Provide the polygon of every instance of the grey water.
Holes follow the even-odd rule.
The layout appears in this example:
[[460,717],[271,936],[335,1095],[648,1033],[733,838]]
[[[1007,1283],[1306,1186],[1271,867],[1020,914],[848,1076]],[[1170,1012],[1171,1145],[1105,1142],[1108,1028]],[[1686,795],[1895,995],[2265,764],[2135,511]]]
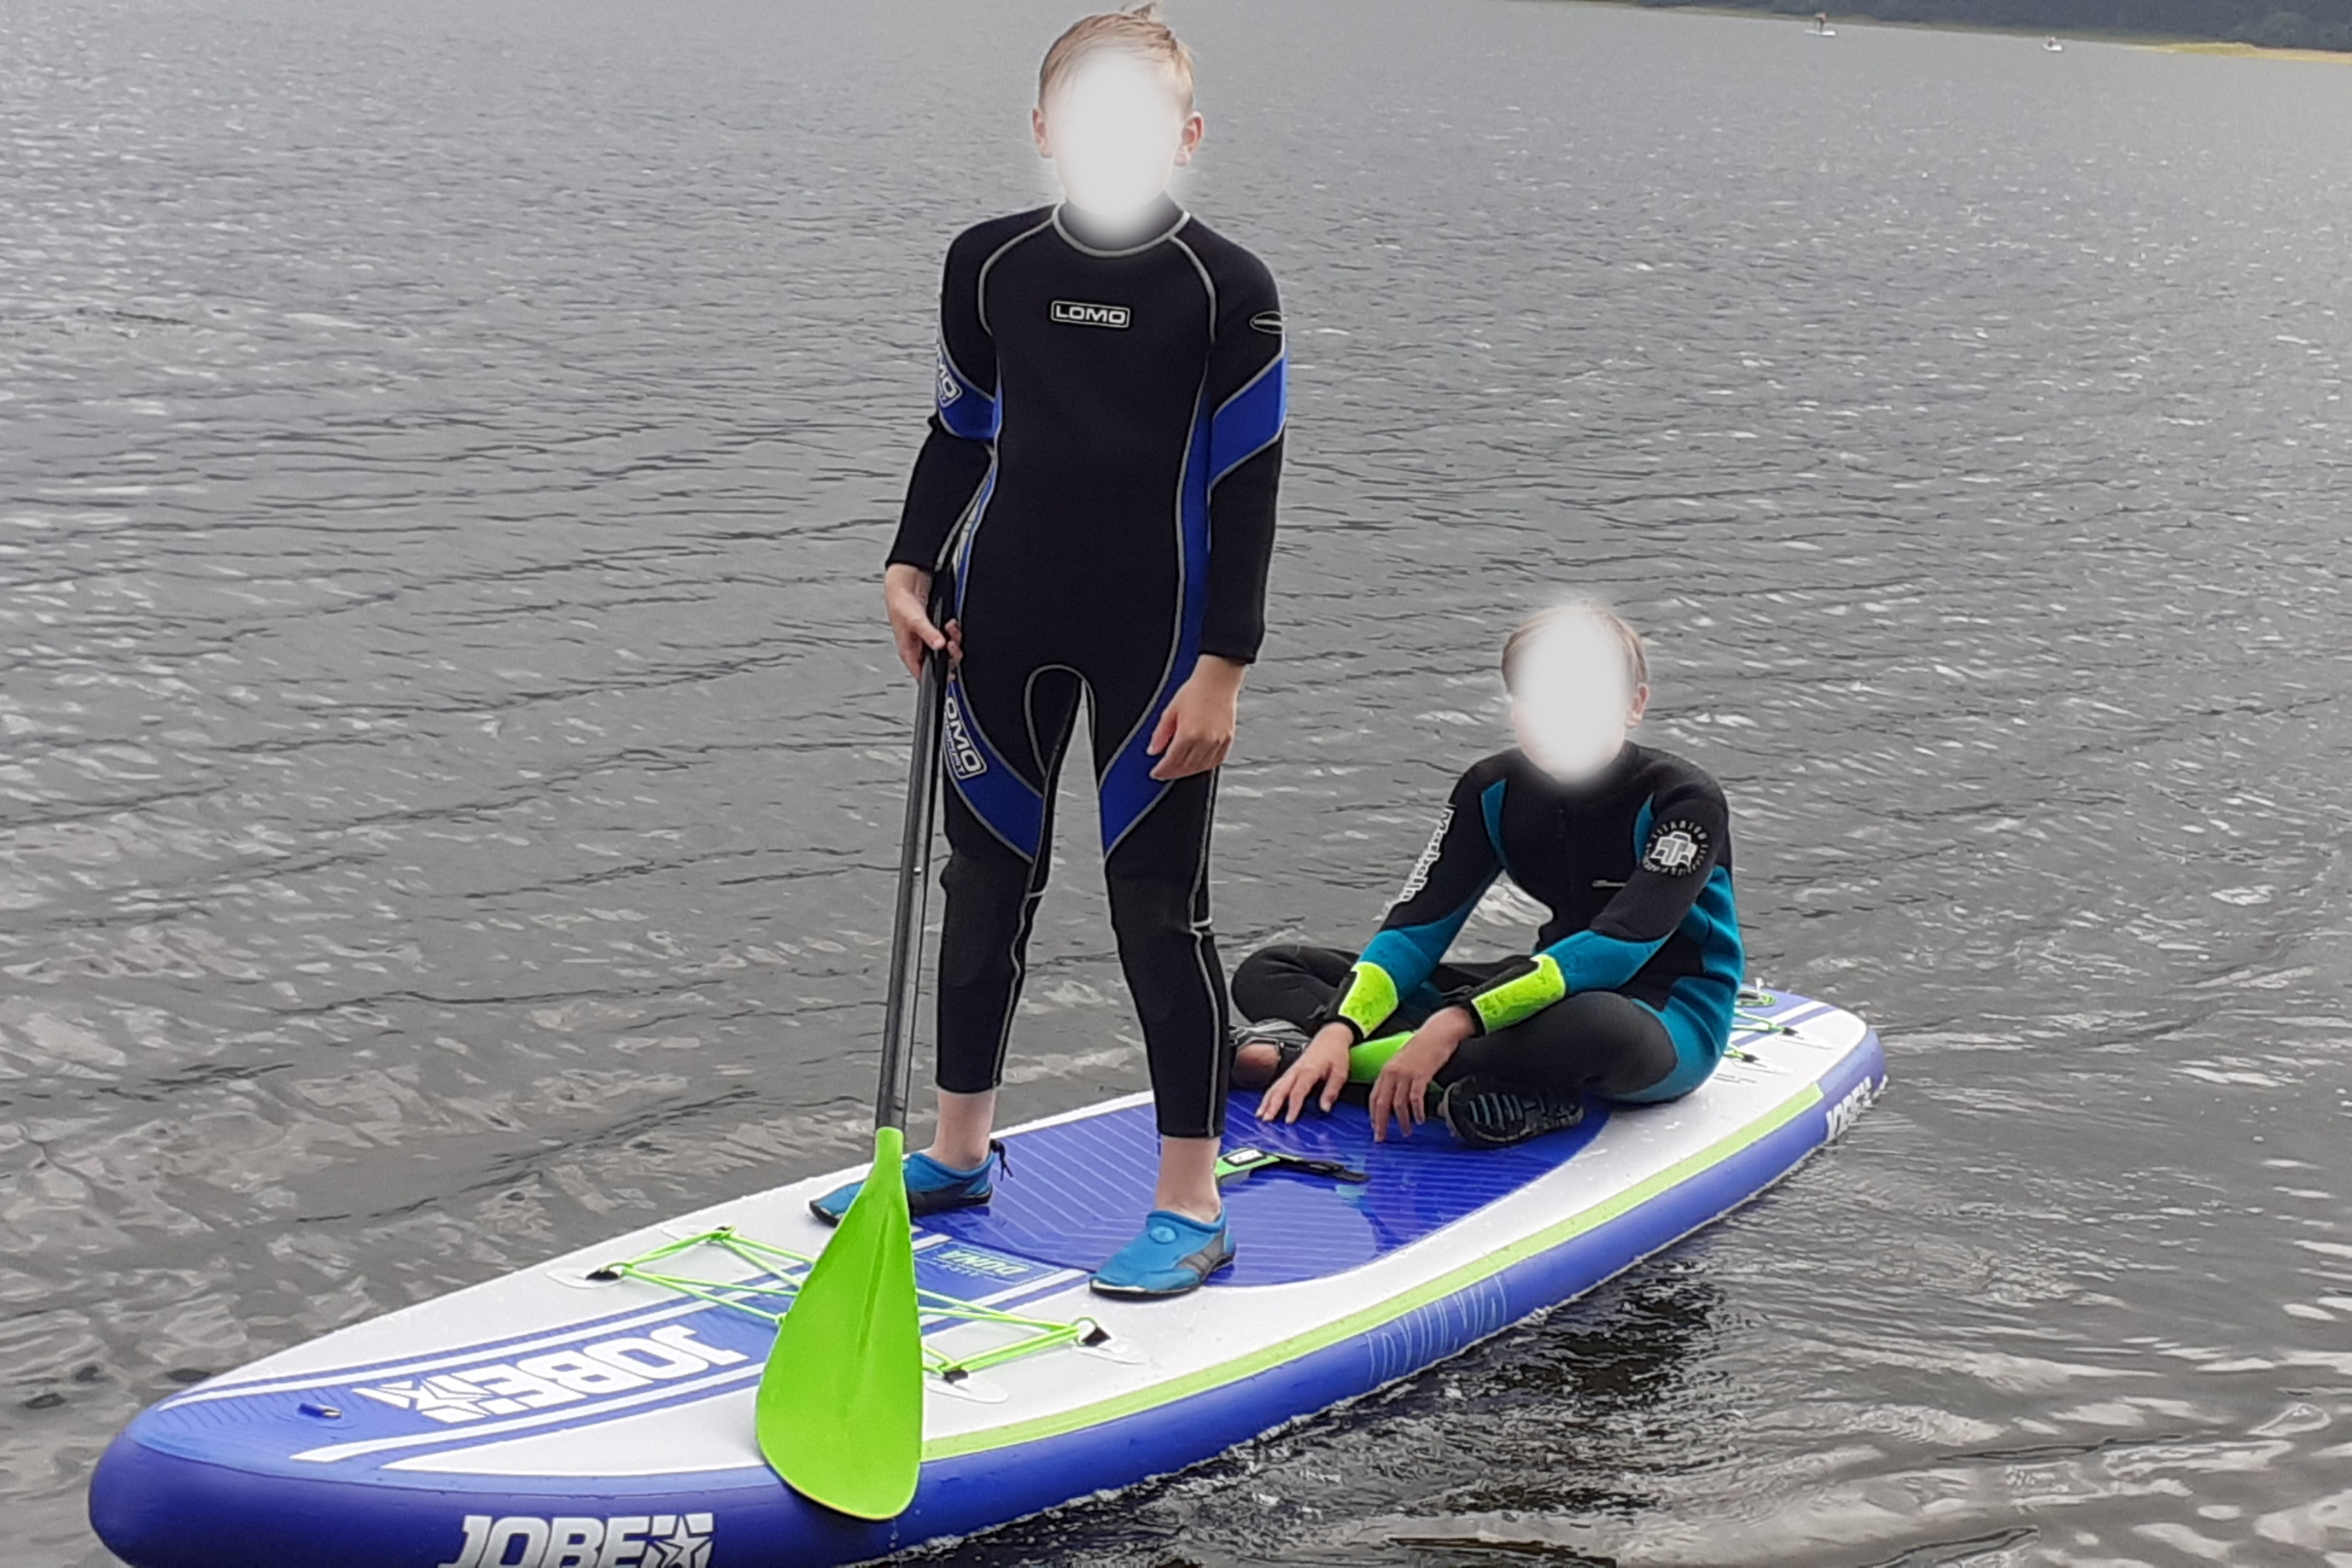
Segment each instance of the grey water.
[[[1491,659],[1515,613],[1568,590],[1607,595],[1654,637],[1654,739],[1714,768],[1734,796],[1746,931],[1759,975],[1864,1012],[1888,1038],[1895,1087],[1843,1143],[1760,1203],[1591,1297],[1404,1385],[1174,1480],[1013,1529],[954,1554],[973,1564],[2352,1564],[2352,70],[2014,38],[1541,4],[1181,0],[1212,130],[1184,199],[1275,267],[1292,328],[1294,422],[1270,638],[1223,792],[1216,913],[1228,959],[1265,938],[1368,930],[1455,769],[1503,735]],[[573,0],[0,0],[0,1478],[11,1564],[100,1564],[81,1494],[103,1443],[140,1406],[207,1373],[686,1208],[857,1159],[870,1092],[908,698],[877,628],[877,571],[926,406],[938,254],[957,227],[1040,197],[1023,120],[1036,55],[1077,5]],[[1007,1097],[1024,1116],[1074,1107],[1144,1082],[1086,843],[1074,836],[1042,927]]]

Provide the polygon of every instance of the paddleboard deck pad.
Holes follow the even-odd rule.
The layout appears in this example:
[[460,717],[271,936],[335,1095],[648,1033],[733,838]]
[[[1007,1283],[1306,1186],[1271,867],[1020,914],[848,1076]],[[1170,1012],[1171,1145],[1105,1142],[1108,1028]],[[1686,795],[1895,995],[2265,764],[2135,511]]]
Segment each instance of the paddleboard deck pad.
[[250,1568],[255,1563],[329,1563],[338,1568],[779,1568],[864,1563],[1184,1469],[1275,1427],[1379,1389],[1596,1285],[1753,1197],[1841,1134],[1884,1084],[1885,1060],[1875,1033],[1851,1013],[1790,994],[1749,995],[1730,1058],[1699,1091],[1671,1105],[1592,1108],[1579,1126],[1504,1150],[1466,1151],[1434,1123],[1409,1140],[1373,1145],[1362,1109],[1261,1125],[1235,1096],[1226,1145],[1337,1163],[1363,1182],[1271,1165],[1224,1188],[1239,1259],[1202,1291],[1168,1302],[1096,1297],[1086,1276],[1129,1238],[1150,1201],[1154,1137],[1149,1098],[1139,1095],[1014,1130],[991,1205],[924,1220],[917,1231],[918,1282],[931,1304],[970,1303],[971,1314],[930,1312],[923,1469],[913,1505],[894,1521],[854,1521],[802,1500],[766,1468],[753,1442],[753,1395],[774,1329],[749,1302],[778,1306],[826,1234],[806,1205],[855,1172],[816,1177],[731,1202],[322,1337],[171,1396],[140,1415],[106,1452],[91,1482],[90,1517],[102,1540],[134,1568]]

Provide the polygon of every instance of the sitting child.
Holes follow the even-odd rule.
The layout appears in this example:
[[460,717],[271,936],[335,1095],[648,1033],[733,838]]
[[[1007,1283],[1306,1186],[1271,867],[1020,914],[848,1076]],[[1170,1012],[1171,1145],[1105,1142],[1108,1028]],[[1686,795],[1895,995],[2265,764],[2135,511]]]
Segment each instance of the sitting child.
[[[1588,1093],[1637,1104],[1675,1099],[1702,1083],[1724,1055],[1745,965],[1734,902],[1727,804],[1715,779],[1688,761],[1629,741],[1648,701],[1646,659],[1639,634],[1614,612],[1580,604],[1543,612],[1517,629],[1504,649],[1501,666],[1520,747],[1475,762],[1457,783],[1434,836],[1363,953],[1300,945],[1269,946],[1245,958],[1232,979],[1234,1003],[1249,1019],[1285,1020],[1313,1035],[1244,1030],[1234,1066],[1237,1084],[1269,1086],[1256,1113],[1294,1121],[1311,1100],[1328,1112],[1349,1082],[1368,1082],[1374,1136],[1384,1140],[1391,1117],[1404,1136],[1433,1113],[1466,1145],[1498,1147],[1575,1124]],[[1502,961],[1446,964],[1444,957],[1482,895],[1504,873],[1552,912],[1532,955]]]

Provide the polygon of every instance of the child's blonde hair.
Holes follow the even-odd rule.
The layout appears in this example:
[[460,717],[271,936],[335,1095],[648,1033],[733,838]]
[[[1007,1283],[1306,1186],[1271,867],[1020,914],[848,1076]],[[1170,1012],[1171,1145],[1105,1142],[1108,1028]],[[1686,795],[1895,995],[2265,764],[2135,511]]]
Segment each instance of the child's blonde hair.
[[1548,608],[1523,621],[1506,640],[1499,665],[1507,690],[1513,686],[1518,664],[1528,643],[1543,631],[1570,619],[1587,619],[1601,624],[1613,635],[1622,648],[1633,685],[1638,689],[1649,685],[1645,644],[1641,633],[1612,609],[1594,601],[1576,601]]
[[1051,45],[1040,67],[1038,101],[1042,108],[1055,83],[1089,52],[1105,47],[1122,49],[1159,64],[1169,71],[1185,114],[1192,112],[1194,88],[1192,54],[1160,18],[1158,0],[1149,0],[1127,9],[1086,16],[1072,25]]

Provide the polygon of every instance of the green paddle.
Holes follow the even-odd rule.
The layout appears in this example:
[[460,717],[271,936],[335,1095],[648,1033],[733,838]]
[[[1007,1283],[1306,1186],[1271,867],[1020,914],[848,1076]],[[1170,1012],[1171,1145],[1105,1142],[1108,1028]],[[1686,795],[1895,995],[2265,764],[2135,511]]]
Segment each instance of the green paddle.
[[919,681],[893,931],[872,1169],[782,1319],[757,1393],[754,1427],[761,1453],[781,1478],[802,1495],[839,1512],[871,1520],[893,1519],[912,1501],[920,1469],[924,1399],[921,1336],[909,1215],[902,1166],[909,1047],[940,761],[945,655],[936,652],[925,660]]

